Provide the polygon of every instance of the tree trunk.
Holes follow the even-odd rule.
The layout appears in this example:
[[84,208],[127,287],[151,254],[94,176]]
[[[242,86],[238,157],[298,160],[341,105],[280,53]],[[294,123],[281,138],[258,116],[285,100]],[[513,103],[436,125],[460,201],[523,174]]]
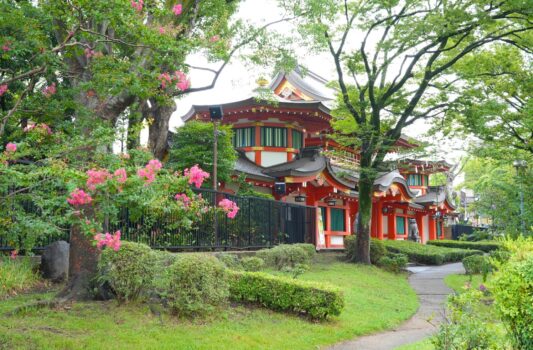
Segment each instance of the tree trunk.
[[361,172],[358,184],[359,188],[359,219],[357,225],[356,248],[355,263],[370,264],[370,228],[371,218],[372,202],[373,176],[368,175],[368,170],[363,170]]
[[[100,251],[92,243],[92,239],[83,233],[79,225],[72,225],[70,233],[69,266],[69,275],[68,282],[65,288],[58,296],[66,300],[86,300],[94,298],[90,288],[97,272],[97,267]],[[90,207],[85,207],[84,212],[88,218],[93,216],[93,209]]]
[[146,104],[143,109],[143,118],[149,121],[149,129],[148,146],[156,158],[162,160],[166,154],[168,147],[168,143],[169,121],[172,114],[176,109],[176,105],[173,101],[169,103],[165,102],[162,103],[151,100],[151,108]]

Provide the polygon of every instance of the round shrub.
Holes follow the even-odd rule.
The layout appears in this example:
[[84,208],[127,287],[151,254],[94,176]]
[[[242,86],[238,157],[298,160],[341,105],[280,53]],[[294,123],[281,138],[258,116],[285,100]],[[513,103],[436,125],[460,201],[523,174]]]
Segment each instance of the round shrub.
[[377,265],[387,271],[396,273],[400,273],[407,266],[408,260],[407,256],[403,254],[394,254],[390,254],[382,257],[378,260]]
[[282,244],[270,249],[266,249],[258,251],[256,255],[260,258],[264,260],[267,265],[272,266],[280,270],[286,268],[292,268],[299,264],[308,265],[310,261],[309,253],[301,247],[293,245]]
[[[370,257],[371,263],[375,264],[383,257],[387,255],[387,250],[383,242],[375,238],[371,238],[370,245]],[[344,243],[346,256],[349,261],[355,261],[357,256],[356,251],[356,235],[351,235],[344,238]]]
[[211,311],[218,306],[226,302],[229,295],[229,288],[226,270],[222,263],[213,256],[205,254],[188,254],[182,256],[168,268],[168,289],[166,294],[168,298],[168,304],[175,313],[188,316],[204,314]]
[[301,248],[304,249],[309,256],[310,259],[313,259],[316,254],[316,248],[313,244],[305,243],[295,243],[297,244],[292,244],[292,246],[296,246]]
[[155,271],[154,253],[149,246],[138,243],[123,241],[119,250],[115,251],[111,249],[103,249],[98,266],[99,274],[99,281],[102,283],[108,283],[119,301],[130,301],[139,299],[144,292],[148,292],[152,286],[153,278]]
[[236,270],[242,270],[242,266],[240,261],[236,254],[226,253],[220,253],[216,255],[216,257],[223,265],[229,269]]
[[467,275],[471,275],[478,274],[483,274],[484,278],[491,271],[491,266],[488,260],[485,256],[479,255],[473,255],[471,256],[465,257],[462,261],[464,267]]
[[264,266],[265,263],[264,260],[258,257],[243,257],[241,260],[241,264],[244,270],[253,272],[261,270]]

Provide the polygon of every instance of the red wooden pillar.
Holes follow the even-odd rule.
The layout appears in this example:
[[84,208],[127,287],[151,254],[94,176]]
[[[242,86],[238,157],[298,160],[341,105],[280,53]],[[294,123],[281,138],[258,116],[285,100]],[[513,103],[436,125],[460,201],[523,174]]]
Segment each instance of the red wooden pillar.
[[[260,126],[255,125],[255,141],[254,143],[256,147],[259,147],[261,143],[260,136]],[[255,153],[255,163],[261,166],[262,159],[261,156],[261,152],[260,150],[256,150]]]
[[375,219],[376,227],[376,236],[379,240],[383,240],[383,228],[382,209],[383,205],[382,201],[378,199],[378,201],[376,204],[376,221]]
[[390,214],[388,216],[388,239],[391,240],[396,240],[396,222],[394,213],[394,209],[390,209],[392,210]]
[[423,217],[422,213],[416,213],[416,221],[418,228],[421,240],[421,243],[425,243],[425,238],[424,234],[425,234],[424,230],[423,221]]
[[432,214],[429,214],[428,227],[429,225],[429,240],[435,240],[436,238],[436,222]]

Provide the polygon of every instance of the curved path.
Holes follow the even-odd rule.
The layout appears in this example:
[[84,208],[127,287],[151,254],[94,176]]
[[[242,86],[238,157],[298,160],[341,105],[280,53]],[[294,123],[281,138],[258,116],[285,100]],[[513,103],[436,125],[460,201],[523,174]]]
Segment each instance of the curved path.
[[352,340],[337,344],[329,348],[331,350],[385,350],[394,349],[400,346],[416,342],[428,337],[437,331],[439,325],[444,319],[445,303],[447,296],[454,291],[445,285],[444,279],[447,275],[452,274],[464,273],[464,269],[461,262],[439,266],[420,266],[407,268],[412,273],[408,279],[410,284],[418,296],[420,302],[420,306],[416,314],[410,319],[395,329],[388,331],[360,337]]

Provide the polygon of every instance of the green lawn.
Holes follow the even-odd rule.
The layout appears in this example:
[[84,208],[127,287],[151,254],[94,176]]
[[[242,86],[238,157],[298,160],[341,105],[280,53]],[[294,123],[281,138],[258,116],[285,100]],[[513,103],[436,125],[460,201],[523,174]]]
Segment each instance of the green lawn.
[[468,283],[470,283],[471,288],[478,288],[482,284],[487,284],[484,283],[481,275],[473,275],[471,281],[469,275],[459,274],[453,274],[445,277],[444,281],[447,286],[451,288],[455,291],[459,293],[463,291]]
[[415,343],[409,344],[399,347],[393,350],[434,350],[434,346],[431,342],[431,338],[427,338],[427,339],[422,340]]
[[135,305],[117,306],[116,301],[77,303],[67,310],[34,309],[12,317],[4,317],[4,313],[18,306],[38,298],[52,298],[52,293],[17,296],[0,303],[0,343],[7,348],[22,349],[229,349],[316,349],[318,345],[324,345],[393,327],[410,317],[418,307],[417,297],[408,284],[405,275],[394,275],[373,267],[358,266],[337,261],[333,256],[320,255],[310,270],[300,277],[301,279],[328,282],[343,288],[346,300],[346,308],[340,316],[328,322],[314,323],[297,316],[272,312],[264,309],[239,306],[228,307],[209,320],[190,321],[163,315],[162,320],[152,314],[146,305]]

